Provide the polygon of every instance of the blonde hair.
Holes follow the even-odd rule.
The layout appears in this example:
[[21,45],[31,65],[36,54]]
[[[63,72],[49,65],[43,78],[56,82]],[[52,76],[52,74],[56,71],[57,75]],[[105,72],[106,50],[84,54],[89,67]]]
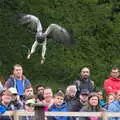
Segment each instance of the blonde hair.
[[7,88],[5,91],[3,91],[2,95],[5,95],[12,96],[11,90],[10,92]]
[[15,68],[16,67],[21,67],[22,69],[22,65],[19,64],[15,64],[13,67],[13,71]]

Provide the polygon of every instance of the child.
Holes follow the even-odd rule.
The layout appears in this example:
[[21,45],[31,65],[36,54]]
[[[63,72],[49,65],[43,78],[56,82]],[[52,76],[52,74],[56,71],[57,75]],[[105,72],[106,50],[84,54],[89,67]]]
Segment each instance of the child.
[[[64,93],[62,91],[58,91],[55,95],[54,100],[54,102],[52,106],[50,107],[49,111],[54,112],[67,112],[68,111],[65,103],[64,102]],[[48,120],[68,120],[68,117],[62,116],[51,116],[53,117],[48,117]]]

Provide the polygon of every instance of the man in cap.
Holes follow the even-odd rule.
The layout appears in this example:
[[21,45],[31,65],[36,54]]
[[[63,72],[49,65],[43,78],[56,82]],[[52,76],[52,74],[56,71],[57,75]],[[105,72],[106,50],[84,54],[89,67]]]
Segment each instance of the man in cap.
[[[34,110],[34,106],[33,106],[35,103],[35,96],[30,96],[26,99],[25,103],[24,108],[25,111],[29,112],[33,112]],[[22,116],[22,120],[34,120],[34,116]]]
[[90,93],[88,89],[82,89],[79,96],[79,102],[80,100],[79,107],[80,109],[85,106],[86,106],[88,102],[88,98],[89,94]]

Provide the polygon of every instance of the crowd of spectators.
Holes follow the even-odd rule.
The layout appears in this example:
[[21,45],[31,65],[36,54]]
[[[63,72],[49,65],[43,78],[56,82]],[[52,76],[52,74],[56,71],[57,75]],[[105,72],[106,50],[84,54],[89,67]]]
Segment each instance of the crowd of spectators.
[[[80,72],[80,77],[76,80],[72,82],[74,83],[68,86],[67,86],[66,90],[58,89],[56,93],[53,93],[53,89],[49,87],[41,85],[37,85],[36,89],[34,90],[31,84],[29,79],[27,79],[23,73],[23,67],[19,64],[17,64],[13,66],[13,68],[12,75],[7,79],[4,85],[3,86],[1,82],[0,85],[0,114],[7,112],[5,111],[17,110],[21,110],[30,112],[34,111],[34,107],[33,104],[38,103],[43,103],[45,106],[45,111],[60,112],[98,112],[102,111],[113,112],[120,112],[120,81],[119,74],[120,76],[119,69],[116,67],[112,68],[111,72],[110,73],[110,77],[104,81],[104,89],[105,93],[104,95],[102,89],[97,90],[95,87],[94,83],[90,78],[90,69],[86,67],[82,68]],[[101,118],[95,117],[84,117],[54,116],[50,116],[45,119],[50,120],[98,120]],[[33,120],[33,116],[24,116],[19,119],[21,120]],[[11,120],[11,117],[7,116],[0,116],[0,120]],[[120,119],[120,118],[109,118],[112,120],[116,120]]]

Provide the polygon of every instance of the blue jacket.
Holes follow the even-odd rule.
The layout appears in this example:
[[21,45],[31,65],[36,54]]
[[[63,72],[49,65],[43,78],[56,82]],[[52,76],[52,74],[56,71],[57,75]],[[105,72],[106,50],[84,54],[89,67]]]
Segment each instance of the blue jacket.
[[[7,107],[3,106],[5,105],[0,104],[0,114],[1,114],[9,110],[11,110],[11,106],[10,105]],[[10,117],[8,116],[0,116],[0,120],[10,120]]]
[[104,100],[100,100],[99,103],[100,107],[104,107],[106,104],[106,102]]
[[[68,112],[66,105],[67,104],[63,104],[60,106],[56,106],[54,103],[49,110],[49,111],[54,112]],[[60,116],[51,116],[53,117],[48,117],[48,120],[68,120],[69,118],[70,117]]]
[[6,108],[2,105],[0,105],[0,114],[4,113],[6,110]]
[[[120,101],[116,101],[118,100],[114,101],[108,106],[108,112],[120,112]],[[113,119],[113,117],[108,120],[120,120],[120,117],[114,117]]]

